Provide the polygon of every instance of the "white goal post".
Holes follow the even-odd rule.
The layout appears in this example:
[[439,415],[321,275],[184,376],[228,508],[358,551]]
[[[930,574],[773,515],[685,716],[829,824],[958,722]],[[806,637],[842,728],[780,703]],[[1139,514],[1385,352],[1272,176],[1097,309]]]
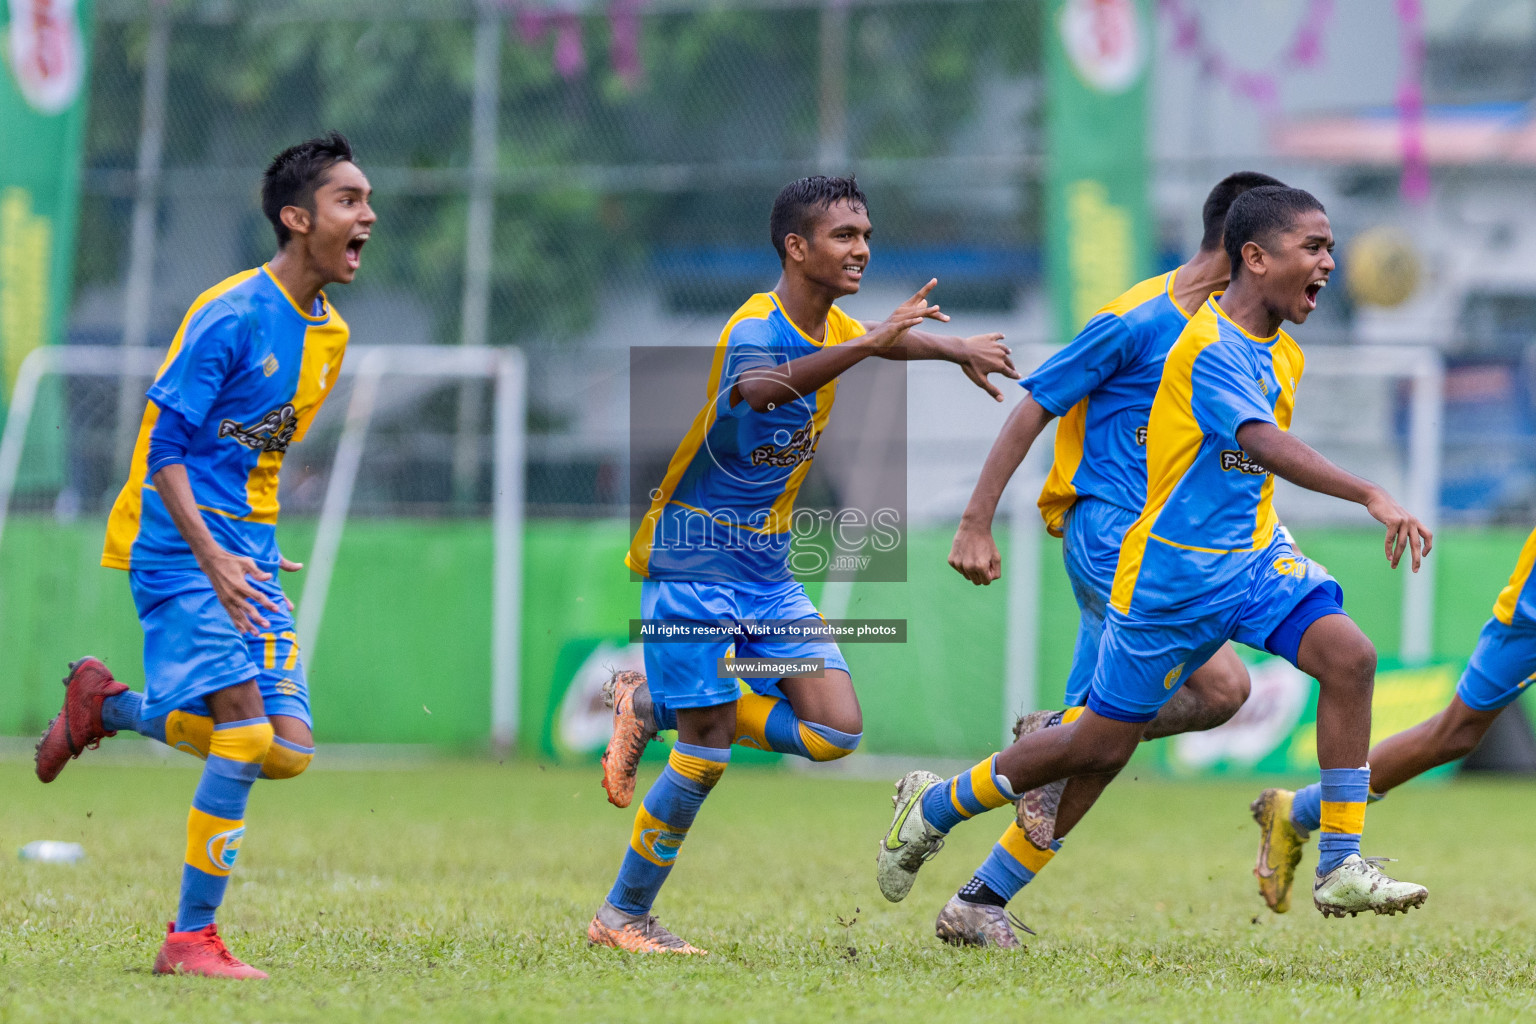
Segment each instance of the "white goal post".
[[[497,749],[512,749],[519,733],[521,601],[526,440],[526,367],[521,351],[511,348],[426,346],[355,346],[350,349],[339,380],[351,384],[343,426],[318,517],[315,539],[297,609],[300,645],[311,658],[320,636],[325,606],[370,426],[377,408],[382,383],[387,376],[435,380],[489,381],[493,386],[491,512],[493,542],[491,638],[490,739]],[[0,442],[0,539],[4,532],[21,466],[28,431],[43,383],[49,376],[65,376],[150,379],[164,356],[160,350],[111,346],[44,346],[29,353],[19,369]]]
[[[1401,501],[1432,530],[1436,529],[1440,494],[1444,367],[1439,351],[1425,346],[1307,346],[1306,367],[1298,401],[1298,414],[1305,414],[1309,388],[1317,391],[1319,382],[1382,381],[1401,380],[1407,385],[1407,427],[1401,467]],[[1040,573],[1042,552],[1047,535],[1035,504],[1051,462],[1051,446],[1044,437],[1035,446],[1010,485],[1006,499],[1010,540],[1007,591],[1007,624],[1002,735],[1005,743],[1013,742],[1012,727],[1017,713],[1041,706],[1037,676]],[[1423,661],[1432,655],[1435,612],[1435,558],[1425,559],[1419,573],[1408,572],[1406,555],[1402,564],[1401,646],[1398,655],[1405,662]],[[1015,347],[1014,362],[1027,373],[1059,350],[1054,345],[1028,344]],[[1328,453],[1330,438],[1297,434]],[[1375,477],[1371,469],[1340,460],[1345,468]]]

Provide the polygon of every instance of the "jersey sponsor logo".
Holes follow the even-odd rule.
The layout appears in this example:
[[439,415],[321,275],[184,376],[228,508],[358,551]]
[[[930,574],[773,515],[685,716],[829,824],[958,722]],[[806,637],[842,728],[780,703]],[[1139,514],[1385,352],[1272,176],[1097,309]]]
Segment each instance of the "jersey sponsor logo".
[[241,445],[259,452],[286,452],[297,427],[295,408],[292,403],[288,403],[268,413],[259,421],[248,428],[236,421],[228,419],[221,421],[218,428],[218,438],[231,438]]
[[264,375],[270,377],[276,372],[279,367],[279,362],[274,354],[269,354],[263,362],[262,367]]
[[1253,475],[1267,475],[1268,470],[1252,460],[1244,451],[1240,450],[1224,450],[1220,452],[1220,463],[1222,471],[1229,471],[1236,469],[1243,473]]
[[1135,439],[1138,446],[1146,447],[1148,433],[1148,429],[1147,425],[1140,425],[1135,428]]
[[781,468],[792,468],[813,457],[819,438],[811,422],[807,423],[793,432],[779,431],[772,442],[757,446],[750,453],[751,466],[756,467],[765,465]]
[[1261,376],[1256,377],[1256,382],[1262,395],[1266,397],[1268,396],[1268,382]]
[[230,871],[234,866],[243,838],[245,829],[243,825],[238,828],[217,834],[208,841],[206,850],[209,862],[222,871]]
[[76,103],[83,80],[83,40],[76,12],[76,0],[10,0],[9,62],[19,90],[26,102],[42,115],[58,115]]

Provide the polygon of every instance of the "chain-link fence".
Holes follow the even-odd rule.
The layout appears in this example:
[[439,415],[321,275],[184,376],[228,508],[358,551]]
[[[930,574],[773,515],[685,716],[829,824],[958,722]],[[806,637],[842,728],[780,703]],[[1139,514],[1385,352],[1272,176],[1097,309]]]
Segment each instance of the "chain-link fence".
[[[99,0],[73,341],[165,345],[186,305],[206,286],[270,256],[273,239],[255,201],[261,168],[278,148],[332,127],[347,133],[375,187],[380,220],[357,284],[334,296],[358,343],[519,344],[531,354],[529,501],[533,514],[614,514],[624,507],[627,346],[712,340],[723,314],[772,283],[778,271],[767,237],[767,208],[780,185],[805,173],[857,171],[872,197],[878,244],[866,290],[877,295],[938,273],[947,304],[1009,311],[1039,266],[1039,14],[1036,5],[1003,0],[786,0],[740,5],[622,0],[545,9],[488,0],[271,0],[255,5],[216,0]],[[458,453],[456,472],[417,475],[401,503],[483,511],[488,485],[484,452]],[[449,430],[485,409],[474,393],[407,411],[423,429]],[[149,295],[137,337],[132,323],[133,287]],[[157,62],[163,61],[163,117],[157,113]]]

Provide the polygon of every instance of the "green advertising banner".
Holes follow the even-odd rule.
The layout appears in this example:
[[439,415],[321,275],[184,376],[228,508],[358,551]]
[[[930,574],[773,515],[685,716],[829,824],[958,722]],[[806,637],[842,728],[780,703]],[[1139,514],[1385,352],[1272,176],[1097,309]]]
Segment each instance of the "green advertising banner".
[[0,358],[4,395],[8,397],[21,361],[37,346],[59,342],[71,294],[71,282],[90,51],[91,0],[6,0],[0,7],[0,49],[4,56],[4,74],[0,74]]
[[1151,273],[1151,227],[1147,203],[1146,106],[1153,29],[1146,0],[1051,0],[1046,37],[1048,170],[1046,184],[1048,270],[1057,338],[1063,343],[1072,337],[1098,308]]
[[[1164,742],[1148,744],[1139,755],[1175,775],[1315,774],[1318,770],[1316,733],[1318,684],[1282,659],[1264,656],[1249,664],[1252,694],[1238,714],[1217,729],[1179,735]],[[1372,707],[1371,744],[1429,719],[1449,705],[1465,663],[1458,661],[1441,661],[1403,668],[1383,658],[1376,677]],[[1446,776],[1455,769],[1452,763],[1426,772],[1429,777]]]

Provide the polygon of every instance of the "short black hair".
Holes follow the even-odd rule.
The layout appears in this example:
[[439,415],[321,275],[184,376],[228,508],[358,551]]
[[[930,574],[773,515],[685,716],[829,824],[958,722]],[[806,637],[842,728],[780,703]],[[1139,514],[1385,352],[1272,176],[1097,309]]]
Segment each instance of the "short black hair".
[[330,169],[338,163],[354,161],[353,149],[347,138],[339,132],[332,130],[323,135],[289,147],[273,158],[263,175],[261,195],[263,213],[272,225],[280,248],[291,240],[291,232],[281,221],[281,210],[287,206],[300,206],[313,212],[314,193],[327,181]]
[[1284,186],[1283,182],[1267,174],[1253,171],[1239,171],[1225,177],[1212,188],[1205,201],[1202,212],[1203,234],[1200,246],[1201,251],[1213,252],[1222,248],[1226,217],[1233,201],[1240,195],[1255,188],[1270,186]]
[[775,199],[770,219],[771,239],[782,265],[788,257],[784,239],[791,233],[809,237],[815,217],[838,201],[847,201],[852,209],[858,212],[867,211],[867,199],[857,184],[854,176],[840,177],[816,175],[796,180],[783,188]]
[[1326,213],[1323,203],[1307,191],[1283,186],[1264,186],[1244,192],[1233,201],[1227,215],[1224,246],[1231,265],[1231,272],[1234,278],[1242,264],[1242,248],[1249,240],[1265,247],[1271,245],[1276,235],[1289,229],[1301,214],[1315,211]]

